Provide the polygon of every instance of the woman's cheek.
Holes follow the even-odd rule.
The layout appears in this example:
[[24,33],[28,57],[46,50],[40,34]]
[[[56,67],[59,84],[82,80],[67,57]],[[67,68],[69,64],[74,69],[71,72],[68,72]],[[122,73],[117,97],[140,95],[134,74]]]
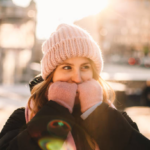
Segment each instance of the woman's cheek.
[[82,75],[82,77],[83,81],[87,81],[92,79],[93,77],[93,73],[90,71],[86,72],[85,71]]
[[65,73],[61,73],[56,76],[54,78],[53,82],[60,81],[65,82],[69,82],[70,78],[71,77],[67,74]]

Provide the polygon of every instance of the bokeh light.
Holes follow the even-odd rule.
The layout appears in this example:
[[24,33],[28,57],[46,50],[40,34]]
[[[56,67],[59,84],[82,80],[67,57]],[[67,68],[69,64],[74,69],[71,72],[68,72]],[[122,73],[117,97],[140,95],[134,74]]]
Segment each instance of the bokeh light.
[[60,150],[64,142],[64,140],[57,138],[46,137],[41,139],[40,139],[38,143],[39,145],[42,149],[43,150]]
[[51,135],[58,136],[56,137],[66,138],[67,134],[68,136],[69,131],[71,131],[71,127],[66,121],[60,120],[54,120],[50,122],[49,122],[47,126],[47,129]]
[[72,145],[66,141],[59,138],[45,137],[43,138],[41,138],[38,142],[39,145],[42,150],[73,150],[74,149]]

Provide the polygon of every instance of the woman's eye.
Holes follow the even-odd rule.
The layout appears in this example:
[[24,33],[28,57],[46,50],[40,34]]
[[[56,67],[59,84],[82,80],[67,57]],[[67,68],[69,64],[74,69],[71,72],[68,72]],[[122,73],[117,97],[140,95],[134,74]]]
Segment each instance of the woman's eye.
[[81,68],[86,69],[90,69],[90,66],[86,65],[88,66],[84,66]]
[[64,66],[63,69],[68,70],[72,68],[69,66]]

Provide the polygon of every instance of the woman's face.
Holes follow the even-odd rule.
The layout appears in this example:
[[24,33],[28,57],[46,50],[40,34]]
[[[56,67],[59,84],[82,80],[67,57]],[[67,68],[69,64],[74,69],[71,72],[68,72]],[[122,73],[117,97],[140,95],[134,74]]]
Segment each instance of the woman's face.
[[60,81],[71,83],[75,83],[78,84],[84,82],[93,78],[93,73],[91,64],[88,58],[82,57],[73,57],[75,58],[71,58],[64,61],[64,62],[57,66],[57,67],[54,72],[53,77],[53,82]]
[[[64,82],[80,84],[80,83],[84,82],[93,78],[93,73],[91,64],[89,60],[90,59],[88,59],[84,57],[73,57],[75,58],[71,58],[64,61],[64,62],[57,66],[57,67],[54,72],[53,77],[53,82],[60,81]],[[80,94],[76,93],[75,102],[75,104],[79,104],[79,95]]]

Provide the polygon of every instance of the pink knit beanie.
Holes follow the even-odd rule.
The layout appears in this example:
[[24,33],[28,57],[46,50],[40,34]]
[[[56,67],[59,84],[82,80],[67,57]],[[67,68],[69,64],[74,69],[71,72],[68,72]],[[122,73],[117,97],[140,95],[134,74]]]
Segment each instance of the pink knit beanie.
[[85,57],[91,59],[95,64],[97,71],[100,73],[103,67],[103,61],[101,51],[96,43],[92,38],[86,31],[75,25],[62,24],[58,26],[55,32],[51,34],[50,38],[44,42],[42,47],[42,51],[44,55],[41,61],[41,73],[44,80],[48,77],[48,76],[57,66],[58,65],[67,59],[75,57]]

